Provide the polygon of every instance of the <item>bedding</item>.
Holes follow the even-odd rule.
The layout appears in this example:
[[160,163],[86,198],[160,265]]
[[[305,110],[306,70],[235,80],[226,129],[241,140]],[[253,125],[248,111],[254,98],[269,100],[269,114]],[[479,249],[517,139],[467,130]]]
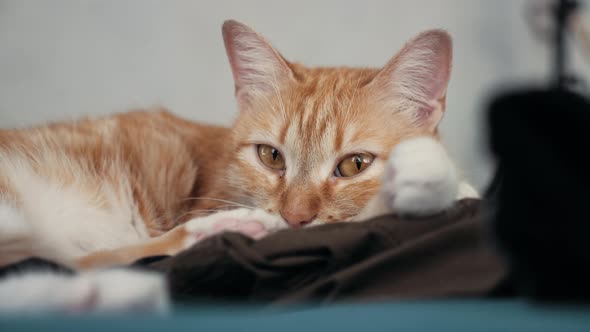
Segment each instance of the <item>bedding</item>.
[[178,255],[143,265],[168,274],[172,296],[178,300],[193,300],[207,299],[269,303],[299,303],[311,301],[331,302],[338,301],[361,301],[382,299],[435,298],[465,296],[485,296],[504,278],[505,270],[501,261],[486,243],[480,219],[481,201],[469,199],[458,202],[451,210],[436,216],[417,220],[386,216],[362,223],[340,223],[299,230],[286,230],[256,241],[239,234],[228,233],[209,239]]
[[[466,199],[456,203],[452,210],[427,218],[412,218],[390,215],[359,223],[337,223],[304,229],[288,229],[255,241],[238,233],[226,233],[212,237],[173,257],[150,257],[135,263],[132,267],[159,271],[167,275],[172,296],[176,303],[188,303],[229,301],[239,303],[276,304],[298,304],[312,302],[330,303],[335,302],[362,302],[375,300],[468,297],[490,297],[506,275],[506,268],[488,244],[481,219],[483,206],[480,200]],[[29,260],[4,269],[0,274],[24,268],[42,267],[46,264],[54,269],[67,269],[39,260]]]

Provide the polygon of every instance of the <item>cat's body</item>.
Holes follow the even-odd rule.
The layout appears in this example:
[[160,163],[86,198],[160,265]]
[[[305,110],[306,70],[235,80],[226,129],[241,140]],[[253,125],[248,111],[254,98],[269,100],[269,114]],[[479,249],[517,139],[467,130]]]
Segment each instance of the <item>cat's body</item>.
[[[223,165],[228,164],[222,152],[230,136],[229,129],[190,123],[164,111],[138,111],[99,119],[60,124],[23,130],[0,131],[0,208],[8,222],[14,223],[17,218],[27,230],[14,229],[16,234],[24,232],[29,241],[16,241],[15,245],[22,244],[23,248],[11,250],[3,248],[0,261],[6,262],[33,255],[61,262],[70,262],[77,258],[100,250],[113,249],[140,243],[151,237],[158,236],[190,218],[188,211],[199,211],[220,204],[215,201],[189,199],[197,196],[213,197],[213,189],[222,186],[214,180],[223,178]],[[2,232],[0,240],[13,235],[8,232]]]
[[[196,217],[210,214],[215,209],[235,208],[242,204],[250,206],[251,201],[227,185],[226,166],[235,162],[225,146],[232,138],[230,129],[189,122],[163,110],[138,111],[96,119],[22,130],[0,131],[0,173],[3,184],[0,188],[0,219],[3,229],[0,239],[11,245],[3,247],[0,263],[5,264],[31,256],[35,256],[70,264],[79,258],[96,252],[140,244]],[[333,220],[362,220],[395,210],[372,192],[370,205],[353,217],[339,216]],[[423,165],[413,165],[407,169],[417,171],[415,177],[424,178]],[[411,150],[418,154],[429,156],[437,152],[436,147],[422,152],[415,146]],[[468,189],[459,196],[472,196]],[[276,228],[288,225],[279,220]],[[430,207],[423,204],[418,209],[426,210]],[[452,179],[451,186],[458,180]]]
[[448,34],[437,30],[424,33],[412,40],[382,69],[336,68],[310,68],[287,62],[265,39],[243,24],[230,21],[224,24],[223,34],[236,85],[236,95],[240,112],[232,128],[223,128],[190,122],[165,111],[139,111],[102,118],[29,129],[0,131],[0,264],[6,264],[29,256],[37,256],[78,267],[91,267],[127,263],[144,256],[175,253],[211,234],[227,229],[236,230],[257,238],[279,228],[307,226],[339,221],[358,221],[389,212],[429,214],[445,209],[457,198],[477,195],[469,185],[461,180],[452,162],[438,141],[437,126],[444,112],[451,61],[451,43]]

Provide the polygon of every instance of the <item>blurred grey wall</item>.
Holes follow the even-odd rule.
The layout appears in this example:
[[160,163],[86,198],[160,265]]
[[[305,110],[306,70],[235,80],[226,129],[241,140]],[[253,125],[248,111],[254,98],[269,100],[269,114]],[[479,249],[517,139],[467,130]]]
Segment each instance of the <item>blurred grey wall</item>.
[[220,32],[222,21],[231,17],[251,25],[268,38],[289,59],[312,65],[344,65],[379,66],[385,63],[408,38],[425,29],[438,27],[448,29],[455,41],[454,68],[448,96],[448,109],[442,128],[443,137],[466,174],[480,189],[488,182],[491,166],[482,147],[483,128],[479,122],[482,108],[491,91],[506,84],[532,80],[538,82],[547,77],[549,60],[546,47],[532,39],[523,20],[523,0],[478,0],[344,1],[340,0],[258,1],[225,0],[207,1],[106,0],[96,1],[66,0],[0,0],[0,127],[24,126],[43,122],[120,111],[133,107],[161,104],[188,118],[228,125],[236,112],[230,71],[226,59]]

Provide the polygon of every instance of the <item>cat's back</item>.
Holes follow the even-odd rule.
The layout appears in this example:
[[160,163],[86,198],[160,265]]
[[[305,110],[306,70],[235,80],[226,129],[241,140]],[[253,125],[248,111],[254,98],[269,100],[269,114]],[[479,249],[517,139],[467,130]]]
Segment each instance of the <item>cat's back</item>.
[[58,123],[23,129],[0,129],[0,204],[8,204],[18,208],[39,236],[35,241],[36,251],[50,253],[48,258],[72,258],[99,250],[115,248],[136,243],[173,227],[176,215],[181,208],[185,198],[191,195],[199,169],[199,159],[195,158],[203,149],[209,151],[216,148],[209,146],[229,136],[229,129],[199,124],[185,120],[163,110],[150,111],[133,111],[100,118]]
[[133,168],[135,163],[150,162],[153,154],[158,156],[153,159],[181,162],[183,158],[192,159],[192,154],[207,146],[229,137],[229,128],[201,124],[181,118],[163,109],[133,111],[97,118],[89,118],[73,121],[58,122],[40,126],[18,129],[0,129],[0,162],[6,163],[11,160],[23,159],[42,173],[57,164],[62,167],[65,161],[75,164],[84,164],[87,168],[97,170],[109,163],[118,162],[122,159]]
[[209,136],[223,137],[229,135],[229,128],[196,123],[179,117],[164,109],[156,108],[148,110],[137,110],[95,118],[88,118],[71,121],[64,121],[26,128],[12,129],[0,129],[0,152],[37,151],[43,148],[48,148],[67,151],[83,146],[86,151],[91,147],[99,148],[124,146],[120,143],[132,143],[127,141],[132,141],[139,147],[148,140],[154,139],[162,141],[169,140],[172,145],[180,139],[184,139],[190,142]]
[[[202,144],[208,144],[209,137],[223,137],[228,133],[226,128],[203,125],[180,118],[162,109],[126,112],[98,118],[56,123],[21,129],[0,129],[0,177],[18,178],[10,175],[11,171],[26,168],[37,175],[66,183],[121,178],[130,175],[150,178],[154,169],[176,171],[180,177],[195,167],[193,155],[198,152]],[[2,192],[2,180],[0,180],[0,195]]]

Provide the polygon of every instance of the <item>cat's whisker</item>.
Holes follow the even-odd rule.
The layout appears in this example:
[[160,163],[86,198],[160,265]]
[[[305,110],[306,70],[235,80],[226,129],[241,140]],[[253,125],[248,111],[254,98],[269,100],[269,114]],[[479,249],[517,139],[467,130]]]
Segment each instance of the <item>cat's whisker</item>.
[[[233,191],[232,197],[239,199],[244,202],[252,202],[253,197],[255,197],[255,195],[248,195],[243,193],[239,193],[240,188],[235,188],[234,193]],[[245,203],[241,203],[253,209],[257,208],[253,205],[249,205]]]
[[205,217],[214,213],[222,212],[225,211],[229,211],[229,210],[221,208],[216,208],[214,209],[198,209],[187,211],[177,217],[176,220],[177,223],[182,219],[187,216],[193,214],[201,214],[193,216],[196,218]]
[[188,200],[207,200],[216,201],[229,204],[225,206],[234,206],[247,208],[251,209],[255,209],[255,207],[240,203],[228,200],[221,199],[217,198],[207,197],[189,197],[184,199],[185,201]]
[[193,213],[193,211],[186,211],[175,218],[175,224],[180,224],[181,222],[184,218],[185,217]]
[[222,210],[210,209],[204,209],[200,210],[190,210],[183,213],[175,218],[175,224],[180,224],[181,220],[185,218],[187,216],[194,214],[199,214],[201,215],[196,215],[193,217],[206,217],[206,216],[216,212],[220,212]]
[[184,214],[186,215],[192,213],[208,213],[219,212],[226,211],[228,210],[220,209],[196,209],[198,210],[194,210],[188,211]]

